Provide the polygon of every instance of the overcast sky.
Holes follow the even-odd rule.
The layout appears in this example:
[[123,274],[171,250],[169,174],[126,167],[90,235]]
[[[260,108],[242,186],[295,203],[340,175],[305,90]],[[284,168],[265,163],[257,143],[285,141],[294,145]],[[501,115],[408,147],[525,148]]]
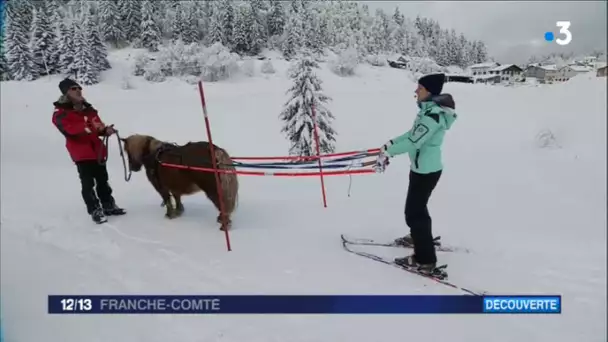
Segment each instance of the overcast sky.
[[[442,28],[455,29],[457,33],[462,33],[470,40],[478,39],[485,42],[490,55],[501,63],[525,63],[532,54],[542,55],[558,51],[581,53],[588,53],[596,49],[606,52],[607,28],[607,6],[605,1],[524,1],[520,2],[512,1],[501,2],[497,1],[472,1],[464,2],[454,1],[434,2],[396,1],[363,1],[368,4],[372,13],[379,7],[392,14],[397,5],[406,17],[414,18],[418,15],[436,19]],[[566,46],[544,40],[544,32],[553,31],[557,39],[562,37],[555,21],[571,21],[572,42]]]

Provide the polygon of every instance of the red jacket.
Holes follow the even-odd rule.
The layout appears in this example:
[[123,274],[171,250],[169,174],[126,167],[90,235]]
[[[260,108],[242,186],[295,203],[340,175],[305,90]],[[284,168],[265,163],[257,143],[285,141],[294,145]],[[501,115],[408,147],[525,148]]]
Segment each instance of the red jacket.
[[99,116],[97,111],[88,103],[84,101],[84,108],[80,111],[74,109],[72,103],[54,102],[55,109],[52,119],[53,123],[66,138],[66,147],[73,161],[75,162],[87,160],[106,160],[107,152],[99,136],[105,135],[95,128],[95,124],[105,127]]

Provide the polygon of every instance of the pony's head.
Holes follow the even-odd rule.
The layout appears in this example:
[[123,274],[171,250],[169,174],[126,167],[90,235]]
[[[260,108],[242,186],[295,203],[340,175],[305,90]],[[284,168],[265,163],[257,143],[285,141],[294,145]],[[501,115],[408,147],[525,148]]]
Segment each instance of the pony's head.
[[127,154],[129,166],[129,169],[134,172],[140,171],[144,163],[144,159],[148,157],[152,151],[154,151],[154,147],[158,146],[159,141],[154,138],[150,136],[144,135],[135,134],[127,137],[128,138],[120,138],[124,145],[124,150]]

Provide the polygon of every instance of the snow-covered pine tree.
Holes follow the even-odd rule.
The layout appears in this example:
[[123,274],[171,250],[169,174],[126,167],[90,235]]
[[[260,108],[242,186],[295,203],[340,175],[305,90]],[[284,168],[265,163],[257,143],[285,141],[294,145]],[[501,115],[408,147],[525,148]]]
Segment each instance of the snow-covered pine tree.
[[301,14],[296,12],[292,12],[288,18],[287,24],[284,29],[284,36],[285,38],[283,42],[282,51],[284,57],[289,59],[296,55],[300,51],[303,46],[303,42],[304,36]]
[[[4,81],[9,80],[9,77],[7,68],[7,64],[5,56],[3,52],[1,53],[0,54],[0,81]],[[3,47],[0,47],[1,48],[3,49]]]
[[317,29],[319,35],[322,40],[324,46],[332,49],[335,45],[335,35],[334,14],[332,9],[330,5],[325,5],[323,9],[319,12],[319,20]]
[[78,82],[84,85],[91,85],[99,82],[99,71],[96,67],[94,57],[91,50],[88,27],[89,16],[85,14],[83,15],[76,25],[77,30],[74,30],[74,49],[75,53],[73,66],[76,76]]
[[198,27],[197,19],[195,16],[195,2],[190,0],[190,1],[181,1],[182,21],[182,40],[187,44],[198,42],[200,38]]
[[87,29],[89,45],[91,49],[93,63],[92,65],[96,68],[98,72],[107,70],[112,68],[107,58],[108,54],[107,49],[101,37],[101,33],[99,31],[99,27],[95,21],[90,19],[88,20]]
[[232,3],[228,0],[216,0],[213,2],[212,13],[210,20],[210,29],[206,44],[211,45],[216,42],[220,42],[224,46],[232,49],[234,46],[233,42],[235,13]]
[[167,1],[152,1],[152,10],[154,21],[158,28],[160,34],[161,40],[165,37],[165,22],[167,18]]
[[267,17],[268,27],[268,34],[270,37],[274,36],[278,36],[282,35],[286,20],[285,9],[284,11],[283,3],[279,0],[270,0],[270,7],[269,12]]
[[66,4],[65,5],[65,9],[67,13],[68,16],[73,19],[73,18],[78,17],[81,15],[81,11],[83,6],[83,1],[77,0],[68,0]]
[[460,65],[461,61],[461,57],[459,54],[460,49],[459,48],[459,44],[455,29],[451,29],[447,35],[447,45],[448,53],[449,65]]
[[329,29],[329,24],[331,20],[329,17],[328,6],[324,6],[320,10],[316,18],[316,33],[315,31],[316,38],[324,48],[333,46],[333,44],[330,44],[330,40],[333,36],[333,32],[331,35]]
[[104,41],[116,47],[122,46],[126,43],[125,28],[124,22],[122,21],[118,4],[115,0],[110,0],[106,1],[101,1],[98,8],[99,14],[100,30]]
[[158,47],[161,43],[161,33],[159,28],[156,22],[154,10],[154,5],[152,0],[143,0],[141,3],[142,20],[141,25],[141,35],[139,39],[139,42],[141,46],[148,49],[149,51],[154,52],[158,51]]
[[[0,39],[0,81],[5,81],[10,79],[8,72],[4,46],[4,39]],[[4,36],[4,32],[2,32],[2,36]],[[4,31],[4,28],[2,28],[2,31]]]
[[458,44],[457,44],[459,60],[460,61],[459,66],[464,69],[465,68],[472,64],[469,56],[467,52],[467,47],[468,43],[464,35],[461,33],[458,39]]
[[471,65],[479,63],[477,61],[477,43],[474,41],[469,41],[466,46],[465,50]]
[[34,73],[40,76],[48,75],[58,72],[58,66],[57,53],[56,36],[50,21],[53,15],[53,10],[50,6],[51,2],[46,2],[41,4],[38,9],[34,11],[34,17],[31,30],[32,34],[31,47],[33,57]]
[[389,33],[387,31],[387,20],[386,15],[381,9],[377,9],[373,21],[371,28],[371,35],[368,47],[368,51],[373,54],[377,54],[387,52],[389,44],[387,37]]
[[404,24],[406,33],[407,44],[408,50],[408,55],[414,57],[428,57],[428,51],[425,43],[420,34],[413,21],[409,19],[406,19]]
[[122,18],[126,41],[133,44],[140,35],[141,13],[141,7],[138,0],[119,0],[119,8]]
[[323,55],[326,47],[324,35],[325,34],[322,30],[323,28],[320,24],[320,16],[312,16],[312,21],[310,26],[308,36],[309,34],[310,47],[311,51],[318,55]]
[[[29,26],[32,23],[33,19],[33,15],[35,7],[34,4],[37,2],[30,0],[12,0],[10,1],[5,1],[9,3],[13,1],[16,5],[16,9],[17,7],[20,14],[19,14],[23,20],[24,23]],[[8,5],[7,8],[9,7]]]
[[202,35],[203,41],[207,41],[208,37],[210,33],[211,25],[211,18],[213,14],[213,1],[204,1],[200,2],[201,6],[202,15],[201,22],[201,29],[203,33]]
[[393,49],[398,53],[405,56],[409,55],[408,46],[407,35],[405,23],[405,18],[400,12],[397,6],[392,17],[392,23],[395,27],[391,34],[391,39],[394,43]]
[[285,123],[281,132],[286,134],[290,144],[289,154],[297,156],[309,156],[316,155],[316,150],[313,113],[312,108],[314,107],[319,143],[320,153],[331,153],[335,151],[336,132],[332,127],[333,115],[325,105],[331,98],[324,94],[321,85],[321,80],[314,74],[313,69],[319,67],[315,60],[308,55],[296,61],[290,69],[289,75],[293,82],[293,86],[287,91],[290,95],[289,99],[285,104],[284,109],[278,117]]
[[61,52],[59,60],[59,68],[61,73],[66,74],[71,76],[76,74],[75,62],[76,50],[75,52],[74,36],[77,31],[73,21],[71,20],[67,20],[60,23],[60,33],[59,49]]
[[172,42],[181,41],[183,42],[183,40],[185,25],[183,25],[184,19],[184,12],[182,8],[181,2],[177,2],[175,5],[171,6],[173,10],[169,20],[170,25],[171,37]]
[[61,72],[60,57],[62,53],[59,48],[60,47],[61,37],[60,24],[64,19],[61,14],[62,12],[58,1],[54,0],[49,1],[44,3],[50,8],[51,18],[50,16],[51,29],[54,36],[54,40],[53,44],[55,47],[53,50],[53,54],[50,58],[50,64],[54,65],[53,73],[56,74]]
[[251,3],[251,15],[252,19],[251,38],[250,55],[258,55],[265,46],[268,40],[268,33],[266,21],[266,12],[261,2],[255,2],[255,1]]
[[7,17],[7,21],[5,29],[4,45],[6,53],[6,60],[8,73],[11,80],[23,80],[30,81],[36,78],[34,67],[33,59],[29,45],[29,22],[26,21],[27,17],[27,11],[21,8],[22,4],[17,2],[11,6],[10,1],[6,8],[10,13]]
[[447,34],[442,30],[438,35],[434,37],[434,48],[435,54],[434,58],[438,65],[445,66],[449,65],[449,55],[447,38]]
[[481,41],[477,41],[476,45],[476,49],[475,54],[476,52],[477,63],[482,63],[487,61],[488,60],[488,56],[485,44]]
[[196,16],[197,6],[195,2],[191,1],[181,1],[172,6],[174,12],[169,18],[171,25],[171,36],[173,41],[181,41],[186,44],[190,44],[200,40],[200,35],[198,21]]
[[217,42],[222,43],[224,41],[222,31],[222,27],[221,18],[219,12],[217,11],[217,7],[215,7],[211,16],[209,26],[210,24],[209,32],[205,39],[207,45],[212,45]]
[[313,19],[313,14],[312,10],[307,3],[303,1],[301,6],[299,15],[300,15],[302,21],[303,43],[303,47],[308,50],[312,51],[314,47],[313,45],[315,36],[315,26],[314,28],[315,23]]
[[395,7],[395,10],[392,18],[395,23],[400,26],[404,25],[405,19],[404,15],[400,12],[399,7]]
[[234,27],[235,13],[234,6],[231,0],[217,0],[217,7],[213,10],[218,12],[217,13],[221,29],[222,39],[221,44],[231,49],[234,47],[233,41],[233,33]]
[[[252,28],[253,38],[255,41],[253,48],[255,50],[264,47],[269,38],[268,31],[268,26],[267,16],[268,10],[267,5],[264,0],[254,0],[250,1],[252,13],[254,20],[254,27]],[[257,52],[253,53],[257,55]]]
[[239,5],[235,9],[235,17],[233,31],[233,36],[234,52],[241,54],[250,54],[252,41],[252,28],[253,18],[251,8],[249,4],[244,3]]

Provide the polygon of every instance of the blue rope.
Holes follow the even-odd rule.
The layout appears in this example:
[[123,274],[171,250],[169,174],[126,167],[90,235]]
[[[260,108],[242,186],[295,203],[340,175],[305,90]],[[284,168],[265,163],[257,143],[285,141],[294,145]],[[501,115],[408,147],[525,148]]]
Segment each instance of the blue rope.
[[[311,161],[301,161],[283,162],[261,163],[250,163],[234,162],[233,165],[239,167],[264,168],[318,168],[318,160],[313,160]],[[346,161],[351,161],[365,158],[365,157],[369,156],[369,153],[360,153],[355,155],[333,159],[334,160],[325,160],[324,163],[334,163]],[[334,167],[333,165],[324,165],[323,167],[331,168]],[[350,166],[345,164],[340,166],[335,166],[336,167],[346,167]],[[310,165],[310,167],[305,167],[306,165]]]
[[[319,169],[319,165],[306,165],[302,166],[298,165],[294,165],[294,167],[290,167],[282,165],[256,164],[243,164],[241,165],[235,164],[234,167],[247,168],[273,169]],[[352,166],[349,164],[332,164],[328,165],[323,165],[322,168],[325,169],[331,169],[346,168]]]

